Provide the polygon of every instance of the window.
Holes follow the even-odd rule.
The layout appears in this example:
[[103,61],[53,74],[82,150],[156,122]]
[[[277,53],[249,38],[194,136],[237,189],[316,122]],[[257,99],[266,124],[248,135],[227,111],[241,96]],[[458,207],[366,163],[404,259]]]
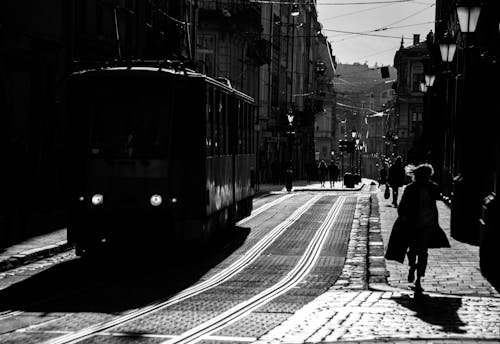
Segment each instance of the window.
[[245,154],[248,153],[248,105],[245,103],[243,103],[243,118],[242,116],[243,124],[243,152],[241,152]]
[[251,153],[254,154],[255,154],[255,150],[256,146],[255,141],[255,132],[254,128],[255,118],[255,107],[251,106],[250,105],[251,117],[250,127],[251,139]]
[[241,100],[237,100],[237,131],[238,133],[237,138],[238,142],[237,149],[237,153],[240,154],[243,152],[243,117],[242,112],[243,114],[243,108]]
[[207,96],[207,113],[206,134],[206,138],[207,156],[211,156],[214,154],[213,145],[213,124],[214,118],[213,95],[213,89],[209,87],[207,90],[208,95]]
[[214,155],[220,155],[221,153],[221,102],[220,91],[216,89],[215,94],[214,111],[215,115],[214,120],[214,126],[213,124],[214,130]]
[[227,94],[222,92],[221,97],[220,109],[221,115],[221,155],[225,155],[228,154],[228,133],[227,112]]
[[416,62],[411,65],[411,78],[412,82],[411,89],[412,91],[416,92],[420,91],[420,83],[424,81],[424,71],[423,64],[420,62]]

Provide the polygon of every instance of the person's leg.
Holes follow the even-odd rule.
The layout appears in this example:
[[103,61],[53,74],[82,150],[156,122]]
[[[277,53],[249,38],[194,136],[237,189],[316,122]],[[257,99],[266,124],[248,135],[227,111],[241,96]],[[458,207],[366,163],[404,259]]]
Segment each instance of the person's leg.
[[428,258],[428,253],[426,248],[423,249],[419,249],[418,255],[417,270],[417,279],[415,283],[416,290],[418,291],[422,291],[423,289],[421,286],[421,278],[426,275],[425,274]]
[[398,194],[398,189],[400,188],[396,187],[392,187],[393,195],[393,205],[397,206]]
[[408,261],[409,265],[408,282],[411,283],[415,280],[415,272],[417,268],[416,259],[417,258],[416,249],[413,247],[411,245],[407,253]]

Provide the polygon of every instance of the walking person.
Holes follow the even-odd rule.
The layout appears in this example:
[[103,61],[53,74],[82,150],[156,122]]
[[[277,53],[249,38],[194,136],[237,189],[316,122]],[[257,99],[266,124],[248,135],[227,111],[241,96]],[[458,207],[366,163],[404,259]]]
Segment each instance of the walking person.
[[328,167],[325,161],[323,160],[322,159],[318,165],[318,170],[320,182],[321,184],[321,188],[323,188],[325,187],[324,183],[325,185],[326,176],[328,172]]
[[451,247],[444,231],[440,228],[436,201],[440,199],[439,187],[434,182],[430,181],[430,177],[433,173],[433,167],[429,164],[423,164],[416,167],[413,171],[413,175],[414,181],[405,188],[398,210],[398,218],[395,223],[392,230],[385,258],[403,263],[405,254],[407,255],[409,265],[408,280],[409,284],[415,281],[415,292],[420,293],[424,290],[421,285],[421,280],[425,275],[427,266],[428,252],[428,248],[434,248]]
[[330,183],[330,187],[334,189],[335,183],[337,180],[340,172],[338,167],[337,166],[334,161],[331,161],[329,166],[328,167],[329,177]]
[[383,164],[381,170],[379,172],[379,186],[384,185],[387,183],[387,168],[386,170],[385,164]]
[[392,204],[397,207],[398,194],[399,188],[404,185],[405,175],[405,171],[402,162],[401,156],[398,156],[395,160],[393,164],[389,167],[388,183],[392,190],[393,198]]

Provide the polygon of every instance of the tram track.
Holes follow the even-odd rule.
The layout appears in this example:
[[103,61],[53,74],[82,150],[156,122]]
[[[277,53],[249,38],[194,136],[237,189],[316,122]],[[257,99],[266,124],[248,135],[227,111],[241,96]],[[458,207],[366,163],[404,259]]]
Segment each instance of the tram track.
[[[294,194],[286,194],[280,197],[257,208],[252,211],[251,215],[242,220],[237,223],[237,225],[241,226],[247,223],[259,215],[273,207],[294,196]],[[24,311],[14,310],[7,310],[0,313],[0,321],[7,319],[12,317],[19,316],[25,313]],[[35,306],[41,303],[37,302],[27,306]],[[26,267],[20,267],[15,269],[22,269]],[[44,300],[40,302],[47,302],[47,300]],[[31,264],[35,264],[38,262],[33,262]],[[72,260],[76,257],[71,257]]]
[[330,210],[325,220],[317,231],[304,252],[299,261],[295,266],[282,280],[246,301],[235,306],[219,315],[173,339],[164,342],[161,344],[179,344],[194,343],[232,323],[238,320],[267,303],[290,290],[303,280],[313,267],[321,252],[321,249],[325,241],[329,231],[336,219],[346,198],[340,197],[334,204]]
[[57,344],[74,343],[114,327],[147,315],[188,299],[203,292],[207,291],[229,280],[253,262],[282,234],[319,200],[323,196],[317,195],[310,199],[295,211],[285,220],[275,227],[269,232],[241,257],[230,266],[202,282],[186,289],[169,298],[156,302],[144,307],[134,310],[115,319],[101,323],[93,325],[75,332],[48,340],[44,344]]
[[292,197],[294,195],[290,193],[285,195],[265,204],[262,206],[252,211],[251,215],[250,215],[244,219],[241,220],[236,224],[241,226],[242,225],[248,222],[265,211],[278,204]]

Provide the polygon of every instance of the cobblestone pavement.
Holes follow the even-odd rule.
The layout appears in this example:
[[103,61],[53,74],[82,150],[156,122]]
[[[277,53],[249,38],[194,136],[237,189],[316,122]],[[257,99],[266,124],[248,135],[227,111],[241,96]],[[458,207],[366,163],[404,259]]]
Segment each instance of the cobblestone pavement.
[[[365,182],[364,191],[351,192],[352,204],[350,212],[345,212],[340,222],[346,224],[353,218],[351,228],[334,227],[334,231],[345,233],[349,238],[345,264],[338,267],[338,273],[334,274],[330,263],[313,270],[306,284],[288,296],[276,300],[223,330],[201,341],[201,344],[253,342],[257,344],[272,343],[427,343],[500,343],[500,296],[479,273],[478,248],[455,241],[449,235],[449,209],[439,202],[440,221],[450,240],[451,248],[430,251],[428,272],[423,281],[424,295],[416,297],[406,281],[407,265],[385,261],[383,255],[397,211],[382,195],[383,187],[380,191]],[[112,315],[83,307],[85,296],[81,304],[77,302],[71,306],[80,313],[66,313],[68,304],[62,308],[46,309],[38,313],[33,310],[14,320],[20,323],[5,325],[10,329],[20,326],[9,338],[14,342],[24,342],[48,339],[79,328],[87,321],[91,324],[105,320]],[[314,194],[299,192],[297,200],[283,205],[252,220],[252,230],[239,250],[234,251],[233,259],[243,254],[247,245],[252,245],[260,236],[266,222],[278,223],[294,209],[293,203],[302,203]],[[144,327],[134,334],[140,342],[163,342],[178,332],[162,334],[168,321],[179,321],[178,326],[186,326],[185,318],[175,317],[174,313],[158,313],[161,321],[156,324],[152,321],[146,325],[158,326],[158,334],[143,333]],[[0,284],[17,277],[23,278],[65,260],[74,258],[73,254],[65,253],[46,260],[21,267],[7,274],[0,274]],[[121,342],[131,342],[125,336],[130,327],[115,335],[103,334],[83,342]],[[323,254],[321,259],[326,262],[343,257],[345,252],[333,246],[342,240],[334,239],[329,245],[334,253]],[[194,304],[195,315],[213,316],[200,310],[199,305],[218,306],[213,298]],[[248,291],[254,283],[255,276],[249,273],[237,286]],[[281,196],[284,192],[279,192],[256,200],[256,207]],[[215,294],[220,302],[230,302],[234,293],[233,287],[231,292]],[[137,295],[158,293],[163,295],[166,291],[143,287]],[[283,240],[276,248],[283,246],[277,257],[292,253]],[[305,225],[298,223],[296,230],[297,238],[307,234]],[[36,332],[23,332],[23,321],[39,325],[30,329]],[[326,281],[325,268],[339,278]],[[161,290],[161,282],[153,279],[144,284],[152,287],[156,282]],[[228,257],[218,268],[230,263],[232,259]],[[115,282],[124,286],[125,277]],[[101,296],[100,303],[108,302]],[[254,271],[263,271],[260,265]],[[351,210],[355,204],[354,217]],[[65,269],[74,269],[74,264]],[[133,299],[134,293],[127,293]]]
[[[479,273],[478,248],[450,239],[451,249],[430,250],[428,272],[423,283],[425,294],[417,296],[409,289],[406,281],[407,267],[402,264],[387,262],[383,259],[384,245],[388,239],[392,225],[397,215],[396,208],[392,207],[389,201],[383,199],[382,189],[371,195],[367,194],[359,197],[352,228],[346,262],[341,277],[329,290],[298,311],[280,325],[258,339],[254,344],[280,343],[381,343],[500,343],[500,296]],[[449,235],[449,209],[440,202],[439,207],[441,225]]]
[[26,239],[25,241],[18,243],[4,249],[0,249],[0,272],[10,270],[37,260],[51,256],[68,250],[71,248],[66,239],[66,229],[64,228],[49,233]]
[[[482,277],[479,267],[479,247],[470,245],[454,240],[450,235],[450,209],[442,202],[438,202],[438,206],[440,226],[444,229],[450,242],[451,248],[433,249],[429,250],[428,268],[422,282],[423,290],[447,294],[460,295],[489,296],[500,297],[497,291]],[[390,201],[383,198],[382,191],[377,194],[378,199],[383,242],[387,244],[393,224],[397,217],[397,209],[392,206]],[[405,265],[392,261],[386,261],[389,274],[388,281],[391,286],[399,288],[407,288],[407,266],[405,260]]]

